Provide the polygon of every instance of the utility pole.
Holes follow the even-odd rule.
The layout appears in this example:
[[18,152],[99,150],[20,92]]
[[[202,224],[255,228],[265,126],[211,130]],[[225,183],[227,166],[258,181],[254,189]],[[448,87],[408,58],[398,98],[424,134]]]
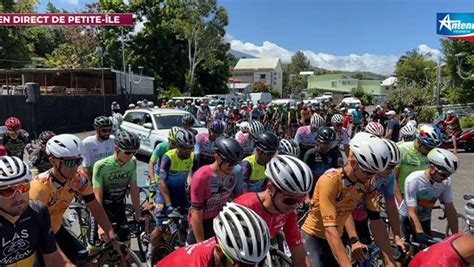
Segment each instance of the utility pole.
[[436,106],[440,106],[440,92],[441,88],[440,84],[441,76],[441,67],[442,67],[441,63],[441,59],[440,57],[438,61],[437,72],[437,77],[436,94]]

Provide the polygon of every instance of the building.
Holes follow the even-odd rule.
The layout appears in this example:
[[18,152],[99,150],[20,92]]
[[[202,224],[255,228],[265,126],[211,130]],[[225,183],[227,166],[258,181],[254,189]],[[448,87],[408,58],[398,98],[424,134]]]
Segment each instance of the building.
[[350,94],[353,88],[363,89],[365,93],[370,93],[373,95],[375,100],[382,101],[389,92],[395,88],[396,84],[396,79],[389,79],[395,77],[391,77],[383,81],[379,80],[361,80],[355,79],[350,76],[346,74],[339,74],[313,75],[308,78],[308,87],[309,91],[317,90],[323,92],[331,92],[339,95]]
[[229,92],[235,94],[244,94],[251,93],[252,91],[252,85],[249,83],[228,83],[227,85],[229,89]]
[[259,81],[269,85],[275,90],[280,92],[281,95],[282,91],[282,83],[283,75],[280,58],[241,58],[238,62],[234,68],[233,75],[236,79],[240,80],[244,83],[252,84]]
[[41,94],[48,95],[120,95],[124,94],[143,95],[154,95],[154,78],[146,76],[134,75],[130,81],[128,73],[106,68],[63,69],[55,68],[46,68],[28,69],[24,69],[0,69],[0,95],[23,94],[24,88],[24,84],[30,82],[39,83]]

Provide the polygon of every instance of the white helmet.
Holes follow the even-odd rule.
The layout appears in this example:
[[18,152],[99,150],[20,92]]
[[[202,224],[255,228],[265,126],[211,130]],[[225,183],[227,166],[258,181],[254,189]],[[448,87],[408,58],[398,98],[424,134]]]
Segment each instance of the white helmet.
[[4,156],[0,156],[0,187],[4,187],[16,184],[23,182],[28,182],[32,179],[32,174],[27,164],[23,162],[20,158],[16,157]]
[[231,202],[226,204],[218,215],[213,221],[213,228],[219,244],[226,254],[230,256],[234,260],[241,263],[250,264],[255,264],[260,262],[265,258],[270,246],[270,235],[268,227],[266,223],[259,215],[249,208]]
[[405,124],[408,125],[412,125],[416,127],[418,126],[418,122],[415,120],[410,120]]
[[428,153],[427,157],[431,164],[435,165],[436,167],[448,172],[452,174],[457,170],[458,166],[458,158],[451,152],[445,149],[435,148]]
[[262,132],[266,130],[265,129],[263,125],[260,121],[254,120],[250,123],[249,128],[249,133],[253,136],[255,137],[257,134]]
[[324,126],[325,121],[324,120],[319,114],[316,113],[312,115],[310,122],[311,127],[316,128],[318,128]]
[[369,122],[365,128],[365,132],[372,134],[378,137],[382,138],[384,134],[384,130],[383,125],[377,122],[370,122],[370,124]]
[[299,146],[294,140],[282,139],[280,142],[279,154],[284,155],[289,155],[293,156],[298,157],[300,153],[300,149]]
[[344,117],[340,114],[334,114],[331,119],[331,123],[334,124],[342,124],[344,119]]
[[389,162],[390,154],[389,150],[386,144],[379,138],[374,135],[368,133],[362,132],[358,132],[350,142],[350,149],[355,158],[359,164],[360,168],[368,172],[376,173],[383,172],[387,167]]
[[242,121],[239,125],[240,131],[242,131],[244,133],[248,133],[249,131],[249,123],[245,121],[243,123]]
[[390,159],[389,164],[393,165],[397,165],[401,160],[401,152],[395,142],[389,139],[382,139],[385,143],[389,149],[390,155]]
[[62,135],[57,135],[53,137],[47,142],[46,147],[46,153],[53,156],[57,158],[74,157],[78,158],[83,156],[84,147],[82,142],[80,138],[74,135],[70,134],[60,134]]
[[471,198],[466,204],[465,207],[465,214],[467,219],[468,225],[469,223],[471,233],[473,233],[474,231],[474,199]]
[[402,136],[412,136],[414,137],[417,133],[418,130],[416,126],[411,124],[408,124],[401,128],[400,132]]
[[312,186],[313,175],[311,170],[307,164],[295,157],[287,155],[275,155],[266,166],[265,175],[271,180],[274,185],[284,192],[296,195],[303,195],[309,192]]

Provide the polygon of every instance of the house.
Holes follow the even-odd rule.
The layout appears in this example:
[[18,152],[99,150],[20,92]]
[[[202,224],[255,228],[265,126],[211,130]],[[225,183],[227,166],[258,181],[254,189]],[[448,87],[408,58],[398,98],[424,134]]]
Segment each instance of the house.
[[283,75],[280,58],[241,58],[238,62],[234,68],[233,72],[233,76],[237,79],[241,80],[243,83],[247,83],[252,84],[259,81],[269,85],[275,90],[282,93],[282,85]]
[[384,90],[392,90],[396,89],[397,85],[397,81],[398,81],[396,77],[395,77],[392,76],[387,78],[381,82],[381,86],[382,86]]
[[229,92],[235,94],[244,94],[251,93],[252,91],[252,85],[249,83],[228,83],[227,85],[229,89]]

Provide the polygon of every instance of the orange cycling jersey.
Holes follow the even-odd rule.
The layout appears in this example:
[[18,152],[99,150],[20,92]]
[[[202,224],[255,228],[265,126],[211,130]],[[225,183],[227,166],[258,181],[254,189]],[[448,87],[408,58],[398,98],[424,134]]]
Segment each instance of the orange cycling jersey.
[[31,186],[29,194],[31,199],[38,200],[48,206],[51,219],[51,224],[54,234],[58,231],[61,225],[64,212],[65,212],[76,195],[79,196],[93,196],[93,190],[89,179],[85,173],[81,170],[78,170],[76,176],[73,178],[68,180],[65,184],[61,184],[51,175],[49,171],[44,172],[35,177],[31,183]]
[[326,240],[324,227],[337,227],[338,232],[342,236],[344,225],[348,217],[354,208],[356,203],[361,201],[365,201],[367,209],[373,211],[378,212],[377,197],[377,192],[372,192],[368,193],[366,186],[360,183],[350,181],[348,177],[343,173],[342,169],[331,169],[327,171],[318,179],[312,200],[312,207],[302,229],[309,234]]

